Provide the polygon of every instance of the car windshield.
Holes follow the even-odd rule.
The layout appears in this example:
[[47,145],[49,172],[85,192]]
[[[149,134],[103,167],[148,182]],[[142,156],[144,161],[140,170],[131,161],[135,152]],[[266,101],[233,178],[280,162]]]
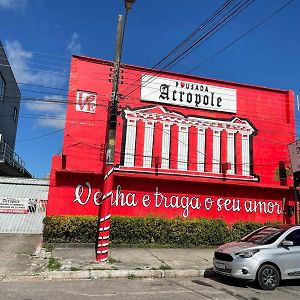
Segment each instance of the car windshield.
[[250,242],[252,243],[265,245],[266,244],[270,244],[276,241],[283,233],[286,229],[275,227],[264,227],[259,230],[255,231],[252,233],[243,238],[241,241],[246,242]]

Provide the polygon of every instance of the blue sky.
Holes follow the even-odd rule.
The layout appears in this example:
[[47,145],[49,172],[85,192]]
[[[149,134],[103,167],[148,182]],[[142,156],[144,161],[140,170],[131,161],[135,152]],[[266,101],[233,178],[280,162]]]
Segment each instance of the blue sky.
[[[50,172],[52,156],[60,152],[62,143],[65,109],[65,105],[61,103],[66,99],[70,61],[72,53],[110,60],[114,59],[115,40],[118,14],[124,14],[124,0],[101,1],[97,0],[74,1],[48,0],[0,0],[0,40],[4,45],[22,93],[22,102],[19,119],[16,147],[16,151],[26,163],[26,168],[36,177],[42,177]],[[295,94],[299,94],[300,64],[300,47],[299,22],[300,0],[295,0],[278,13],[234,44],[207,61],[206,60],[269,16],[289,1],[285,0],[255,0],[246,9],[184,59],[174,66],[171,71],[187,73],[199,64],[203,65],[190,73],[200,76],[270,87],[293,90]],[[163,57],[222,5],[225,0],[190,0],[186,1],[172,0],[137,0],[128,17],[123,50],[122,62],[151,68]],[[56,99],[59,103],[33,102],[32,98],[49,99]],[[55,88],[44,88],[40,86],[50,86]]]

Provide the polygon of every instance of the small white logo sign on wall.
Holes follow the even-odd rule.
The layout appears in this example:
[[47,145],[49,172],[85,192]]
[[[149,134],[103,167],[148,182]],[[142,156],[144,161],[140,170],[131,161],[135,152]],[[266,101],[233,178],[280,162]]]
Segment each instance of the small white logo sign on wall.
[[237,103],[236,90],[222,87],[193,82],[189,82],[178,80],[146,75],[142,75],[141,96],[141,100],[162,103],[170,105],[182,106],[199,109],[212,110],[231,113],[236,113],[237,109]]
[[76,111],[79,111],[89,113],[95,113],[96,109],[96,93],[94,93],[83,91],[77,91],[76,102]]

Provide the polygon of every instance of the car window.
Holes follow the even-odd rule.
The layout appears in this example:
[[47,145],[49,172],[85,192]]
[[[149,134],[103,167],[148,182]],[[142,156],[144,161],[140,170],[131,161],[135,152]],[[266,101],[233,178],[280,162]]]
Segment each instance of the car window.
[[295,230],[289,234],[287,236],[285,239],[293,242],[295,244],[292,246],[300,246],[300,229],[297,229]]
[[274,227],[265,227],[263,229],[253,233],[254,234],[251,234],[242,239],[243,242],[251,242],[257,244],[261,244],[265,245],[266,244],[270,244],[274,242],[282,235],[285,230],[285,229]]

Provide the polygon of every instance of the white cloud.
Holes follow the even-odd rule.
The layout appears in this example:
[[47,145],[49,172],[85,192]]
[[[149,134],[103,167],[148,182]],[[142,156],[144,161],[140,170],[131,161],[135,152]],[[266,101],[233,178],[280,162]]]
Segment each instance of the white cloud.
[[16,40],[11,41],[7,40],[5,42],[5,50],[17,81],[21,83],[30,84],[41,85],[55,87],[62,87],[65,82],[66,78],[63,74],[60,74],[57,70],[53,72],[47,69],[43,70],[39,70],[40,68],[39,66],[36,70],[30,67],[30,63],[34,57],[32,52],[24,50],[20,42]]
[[37,124],[43,127],[53,128],[58,129],[63,129],[65,126],[65,118],[64,120],[65,114],[61,115],[57,115],[55,119],[50,119],[52,118],[46,119],[39,119],[37,122]]
[[67,44],[67,48],[71,53],[72,54],[80,54],[82,49],[81,45],[79,41],[79,37],[78,33],[74,32],[72,36],[70,41]]
[[[67,79],[63,74],[47,72],[51,67],[45,68],[46,73],[42,70],[36,70],[30,66],[31,62],[34,58],[34,56],[32,52],[24,50],[20,42],[16,40],[12,41],[7,40],[5,43],[5,49],[11,66],[17,81],[21,83],[30,84],[39,86],[58,87],[62,87]],[[65,125],[65,120],[66,100],[60,95],[48,95],[43,97],[42,101],[31,101],[25,104],[27,109],[43,117],[37,118],[36,125],[43,127],[49,127],[57,129],[62,129]],[[36,99],[36,94],[32,97]],[[40,90],[37,88],[33,90]],[[40,69],[40,66],[36,67]]]
[[27,110],[33,111],[37,114],[44,116],[38,119],[37,125],[44,127],[49,127],[57,129],[61,129],[65,127],[65,115],[66,105],[61,103],[66,101],[66,99],[63,99],[61,95],[53,95],[49,96],[44,96],[44,101],[40,101],[36,102],[26,103]]
[[0,8],[7,9],[13,9],[11,10],[18,9],[24,9],[27,3],[27,0],[0,0]]

